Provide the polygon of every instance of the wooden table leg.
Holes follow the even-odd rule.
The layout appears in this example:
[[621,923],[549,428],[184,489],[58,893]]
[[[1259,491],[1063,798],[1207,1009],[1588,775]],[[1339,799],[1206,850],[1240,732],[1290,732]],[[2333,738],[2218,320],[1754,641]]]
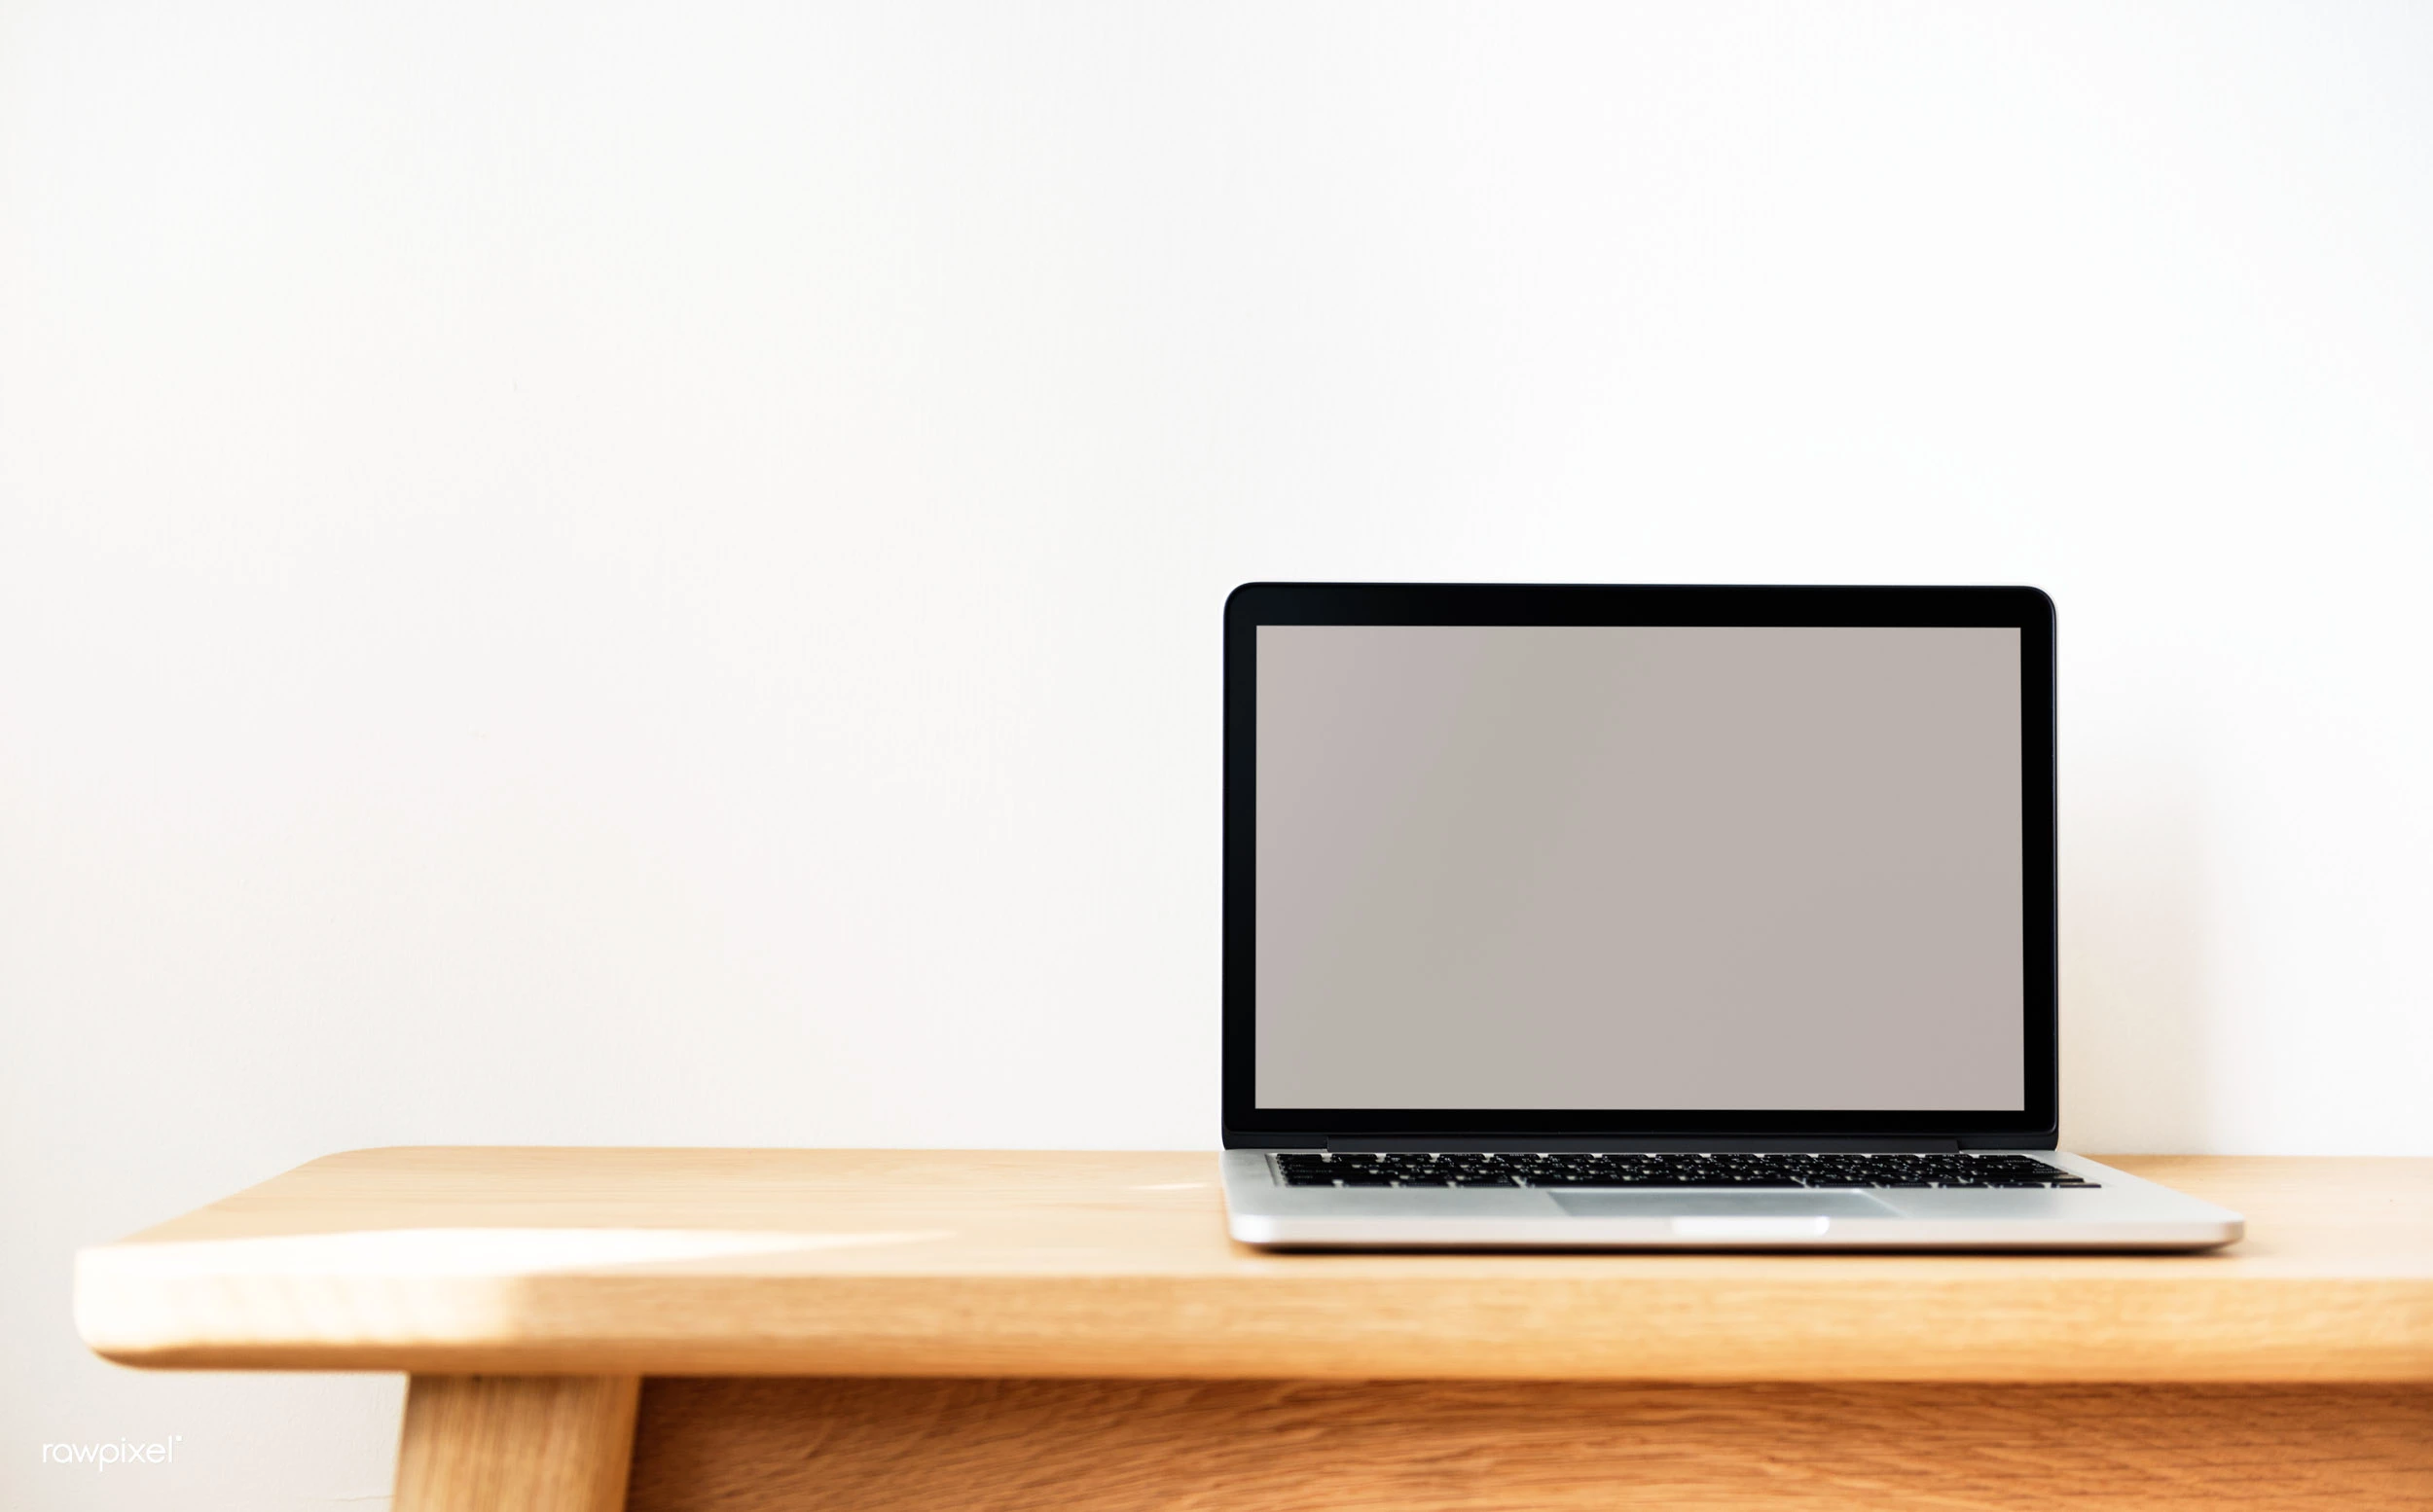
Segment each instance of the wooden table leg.
[[410,1380],[392,1512],[623,1512],[631,1458],[639,1381],[633,1377],[417,1376]]

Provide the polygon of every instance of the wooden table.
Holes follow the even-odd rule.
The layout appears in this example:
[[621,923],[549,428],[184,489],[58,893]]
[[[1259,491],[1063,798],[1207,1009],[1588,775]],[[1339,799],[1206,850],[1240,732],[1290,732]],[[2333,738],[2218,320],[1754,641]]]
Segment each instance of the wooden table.
[[1262,1254],[1227,1240],[1210,1154],[431,1148],[331,1156],[79,1260],[76,1313],[86,1340],[107,1358],[142,1367],[411,1371],[395,1512],[775,1512],[775,1508],[1385,1509],[1790,1506],[1801,1509],[2433,1505],[2433,1160],[2119,1158],[2118,1165],[2247,1213],[2250,1238],[2211,1255]]

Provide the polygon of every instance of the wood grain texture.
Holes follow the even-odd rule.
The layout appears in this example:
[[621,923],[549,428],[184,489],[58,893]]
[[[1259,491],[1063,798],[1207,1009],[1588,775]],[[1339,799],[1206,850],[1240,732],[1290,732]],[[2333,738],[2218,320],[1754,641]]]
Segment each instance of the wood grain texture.
[[2433,1160],[2117,1159],[2118,1165],[2246,1213],[2250,1238],[2229,1251],[2195,1255],[1260,1253],[1226,1238],[1213,1155],[1184,1153],[399,1149],[334,1156],[79,1260],[77,1310],[87,1342],[109,1358],[149,1366],[591,1374],[1909,1381],[2433,1381]]
[[393,1512],[619,1512],[625,1502],[639,1384],[635,1378],[418,1376],[411,1383],[404,1416]]
[[1790,1385],[1651,1386],[1583,1383],[1354,1383],[856,1380],[690,1380],[648,1383],[636,1449],[630,1512],[912,1512],[950,1506],[969,1512],[1336,1512],[1611,1507],[1873,1509],[1899,1505],[1971,1512],[2022,1512],[2061,1505],[2089,1512],[2243,1504],[2290,1509],[2433,1506],[2433,1390],[2399,1387],[1839,1386]]

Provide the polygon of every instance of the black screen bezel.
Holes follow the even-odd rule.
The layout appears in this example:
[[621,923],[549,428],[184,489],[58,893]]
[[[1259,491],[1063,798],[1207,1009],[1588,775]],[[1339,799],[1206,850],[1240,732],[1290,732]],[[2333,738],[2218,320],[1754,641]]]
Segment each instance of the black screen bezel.
[[[2034,588],[1479,585],[1253,583],[1233,590],[1224,610],[1224,785],[1222,993],[1223,1132],[1226,1147],[1316,1145],[1330,1139],[1530,1139],[1611,1142],[1727,1139],[1762,1142],[1947,1139],[1978,1147],[2052,1148],[2057,1128],[2057,970],[2053,611],[2050,597]],[[1260,1109],[1254,1105],[1253,1038],[1256,627],[1264,625],[1757,626],[2015,628],[2021,631],[2022,847],[2024,862],[2024,1108],[2014,1111],[1392,1109]]]

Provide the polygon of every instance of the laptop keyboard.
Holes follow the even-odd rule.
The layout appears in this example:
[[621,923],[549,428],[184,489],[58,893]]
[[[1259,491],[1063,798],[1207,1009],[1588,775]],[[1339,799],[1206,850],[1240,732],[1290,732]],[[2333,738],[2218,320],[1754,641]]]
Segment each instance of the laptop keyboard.
[[2038,1188],[2093,1189],[2100,1184],[2023,1154],[1666,1153],[1662,1154],[1452,1153],[1284,1153],[1274,1157],[1279,1174],[1290,1186],[1398,1187],[1543,1187]]

